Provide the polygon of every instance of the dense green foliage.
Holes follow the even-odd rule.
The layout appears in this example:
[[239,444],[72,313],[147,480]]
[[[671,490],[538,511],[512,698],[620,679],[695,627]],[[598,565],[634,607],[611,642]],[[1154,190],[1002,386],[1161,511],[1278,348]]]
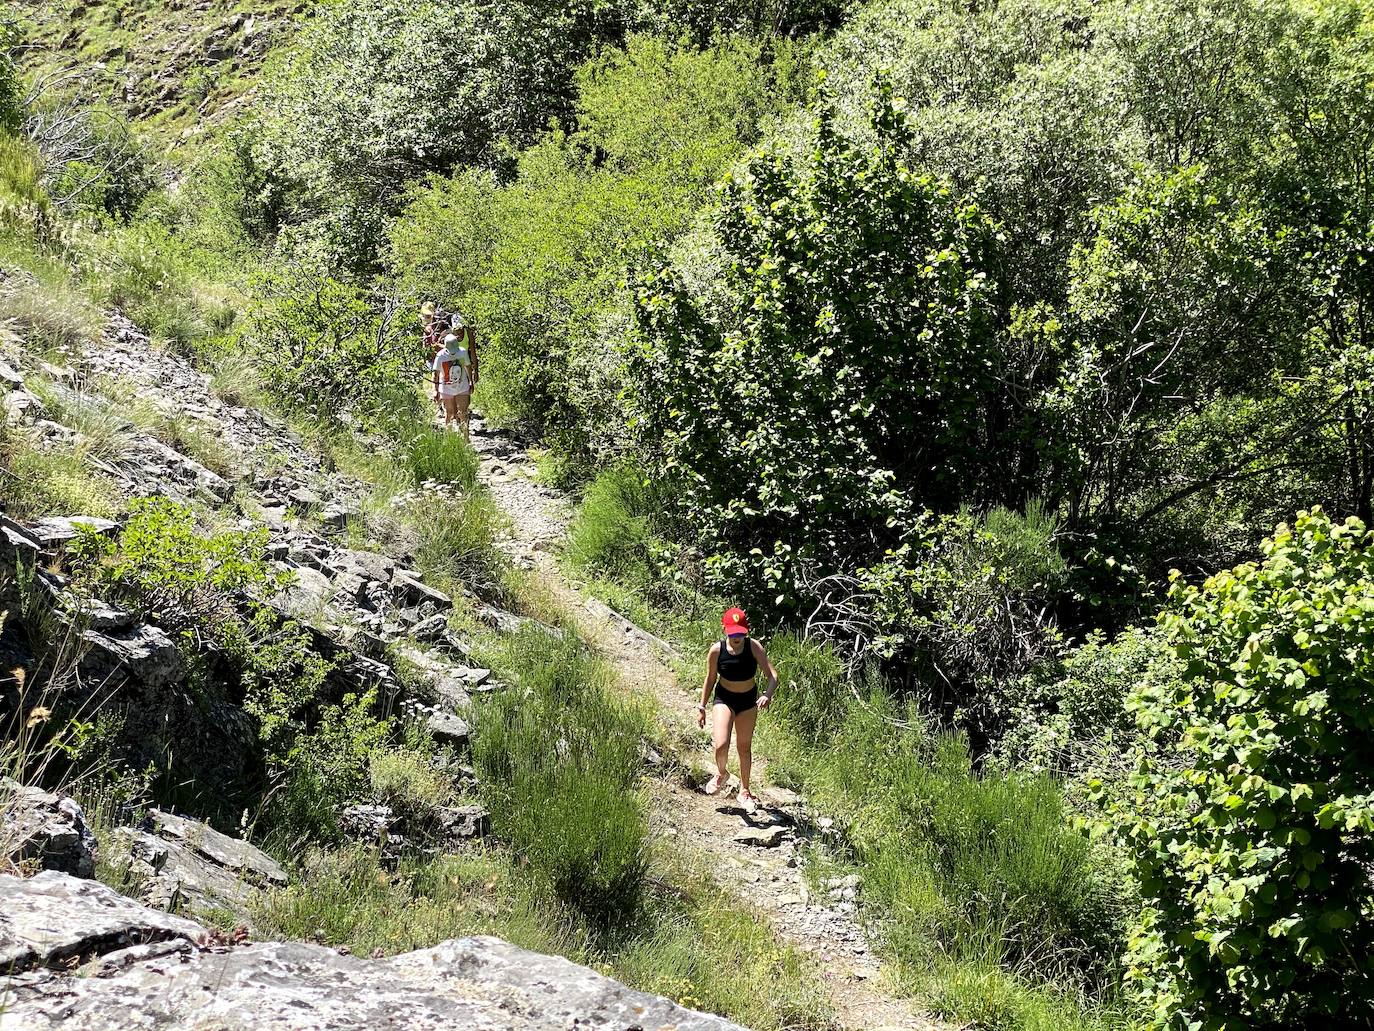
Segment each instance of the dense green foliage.
[[[377,483],[378,499],[347,531],[362,544],[381,510],[406,522],[404,548],[434,583],[513,603],[516,580],[492,542],[500,521],[467,446],[428,430],[416,305],[431,299],[476,323],[483,373],[476,404],[489,419],[540,438],[550,477],[585,490],[568,557],[697,644],[702,613],[723,594],[776,636],[784,683],[767,737],[775,774],[806,788],[845,831],[837,853],[865,873],[864,901],[910,984],[941,1012],[997,1029],[1113,1024],[1125,970],[1146,1020],[1234,1027],[1366,1015],[1368,813],[1357,687],[1367,681],[1368,554],[1374,482],[1374,342],[1369,335],[1374,22],[1361,0],[940,0],[403,4],[374,0],[313,5],[279,33],[256,90],[203,70],[169,86],[153,131],[205,111],[169,161],[96,90],[39,85],[8,19],[0,32],[0,314],[31,349],[60,364],[98,335],[111,307],[206,366],[226,399],[271,404]],[[571,953],[621,964],[643,983],[720,1008],[745,990],[694,955],[708,941],[767,979],[761,945],[696,897],[666,902],[646,872],[653,859],[637,787],[642,726],[574,642],[526,633],[492,659],[521,690],[481,705],[475,746],[498,827],[534,886],[508,916]],[[240,595],[271,590],[260,541],[159,502],[139,504],[118,541],[88,544],[86,582],[179,633],[214,638],[214,669],[194,668],[195,706],[213,722],[234,708],[209,685],[234,685],[280,837],[329,839],[339,804],[367,796],[420,811],[451,786],[366,696],[339,696],[305,634]],[[121,416],[218,469],[215,442],[116,393],[89,405],[37,384],[41,400],[80,437],[47,447],[8,427],[0,436],[6,514],[118,513],[125,504],[106,468],[121,446]],[[319,900],[299,891],[277,900],[281,927],[328,926],[332,941],[400,947],[393,911],[415,911],[423,937],[485,925],[465,906],[481,864],[376,879],[375,856],[318,863]],[[83,15],[80,47],[119,42],[124,6]],[[814,1012],[783,996],[748,1011],[760,1027],[800,1024]],[[180,801],[171,741],[156,741],[154,796]],[[390,503],[427,480],[447,485],[442,506]],[[1121,833],[1086,838],[1105,805]]]
[[1335,523],[1316,509],[1281,527],[1263,546],[1264,560],[1213,575],[1201,588],[1176,583],[1161,625],[1186,667],[1181,680],[1150,686],[1133,698],[1133,708],[1156,751],[1148,753],[1117,811],[1146,903],[1131,941],[1131,975],[1161,1021],[1172,1026],[1308,1025],[1328,1017],[1363,1022],[1371,1015],[1371,900],[1369,870],[1374,839],[1374,761],[1368,700],[1374,681],[1374,549],[1362,522]]

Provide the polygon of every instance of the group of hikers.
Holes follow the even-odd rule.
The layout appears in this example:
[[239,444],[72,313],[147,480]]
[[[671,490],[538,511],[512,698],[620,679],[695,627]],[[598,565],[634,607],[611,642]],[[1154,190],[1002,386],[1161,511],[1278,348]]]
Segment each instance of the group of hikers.
[[[710,711],[716,771],[702,788],[708,796],[723,792],[729,785],[728,757],[732,736],[735,742],[739,766],[739,802],[748,810],[757,804],[750,787],[753,736],[759,712],[768,708],[778,685],[778,676],[762,644],[751,636],[744,610],[733,607],[722,613],[723,638],[708,649],[706,674],[700,703],[696,706],[698,727],[704,729]],[[448,312],[427,301],[420,310],[425,345],[429,353],[428,366],[434,389],[433,400],[443,410],[446,431],[458,424],[468,440],[471,394],[479,379],[476,333],[459,312]],[[768,683],[761,696],[757,684],[760,670]]]
[[443,412],[445,429],[450,430],[457,424],[462,430],[465,440],[470,439],[470,408],[471,394],[479,379],[476,333],[460,313],[441,310],[432,302],[426,302],[420,309],[424,343],[429,355],[428,365],[434,389],[433,399]]

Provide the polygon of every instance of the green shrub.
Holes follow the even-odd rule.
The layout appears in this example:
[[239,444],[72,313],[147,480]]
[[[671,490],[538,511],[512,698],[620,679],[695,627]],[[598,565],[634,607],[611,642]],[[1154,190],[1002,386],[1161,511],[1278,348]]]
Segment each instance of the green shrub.
[[421,360],[418,335],[405,332],[381,315],[372,298],[358,286],[336,279],[314,267],[310,258],[287,257],[265,273],[256,287],[256,299],[240,331],[240,343],[254,355],[266,386],[291,411],[334,426],[345,413],[367,414],[387,390],[406,380],[406,370]]
[[[338,705],[316,706],[305,700],[305,710],[284,710],[290,714],[283,724],[294,724],[295,734],[282,740],[288,745],[269,766],[271,781],[265,812],[267,830],[282,848],[295,849],[303,841],[335,840],[338,836],[337,816],[343,806],[363,799],[368,791],[371,759],[389,737],[390,721],[376,718],[378,704],[375,689],[361,695],[347,694]],[[311,719],[308,728],[302,721],[307,714]]]
[[372,797],[381,804],[389,806],[399,813],[417,816],[423,816],[449,801],[453,793],[453,785],[449,780],[433,768],[424,755],[407,751],[393,750],[374,753],[369,759],[369,779]]
[[706,295],[682,272],[661,267],[636,284],[635,333],[627,354],[635,438],[662,474],[677,511],[716,552],[708,566],[712,585],[726,585],[748,607],[800,608],[809,571],[862,568],[917,531],[923,505],[946,510],[965,499],[989,455],[980,442],[995,353],[992,224],[976,204],[904,162],[913,132],[886,84],[876,95],[870,117],[878,145],[861,147],[840,137],[829,112],[819,116],[805,159],[795,162],[778,148],[757,156],[727,180],[713,224],[721,281]]
[[497,834],[507,841],[543,889],[603,930],[628,929],[640,903],[647,860],[645,814],[636,790],[641,763],[642,718],[609,695],[606,670],[586,655],[577,639],[527,628],[506,641],[494,663],[516,686],[485,703],[479,711],[472,756]]
[[1182,680],[1147,684],[1131,703],[1143,729],[1158,748],[1144,756],[1132,796],[1112,807],[1124,845],[1133,860],[1145,902],[1130,945],[1130,981],[1152,1004],[1155,1019],[1170,1027],[1311,1026],[1325,1019],[1366,1024],[1374,1015],[1374,901],[1368,877],[1374,853],[1374,721],[1369,701],[1374,684],[1374,535],[1353,518],[1340,525],[1316,508],[1279,527],[1263,546],[1264,559],[1213,575],[1199,588],[1176,580],[1160,624],[1186,668]]
[[1012,702],[1006,732],[995,748],[1000,758],[1010,766],[1045,770],[1063,775],[1107,774],[1101,765],[1119,757],[1121,767],[1129,765],[1128,752],[1138,736],[1135,720],[1127,705],[1130,695],[1145,686],[1180,682],[1183,668],[1158,632],[1151,629],[1129,628],[1109,643],[1100,632],[1091,633],[1086,641],[1063,658],[1048,662],[1025,676],[1008,694]]

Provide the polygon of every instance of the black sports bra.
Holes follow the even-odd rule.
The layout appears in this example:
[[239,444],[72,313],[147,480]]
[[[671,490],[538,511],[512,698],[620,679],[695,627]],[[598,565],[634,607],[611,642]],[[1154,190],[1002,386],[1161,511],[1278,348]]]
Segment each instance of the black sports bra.
[[758,662],[752,650],[752,640],[746,637],[744,650],[739,654],[731,654],[727,640],[721,640],[717,666],[718,677],[733,682],[745,682],[755,679],[758,667]]

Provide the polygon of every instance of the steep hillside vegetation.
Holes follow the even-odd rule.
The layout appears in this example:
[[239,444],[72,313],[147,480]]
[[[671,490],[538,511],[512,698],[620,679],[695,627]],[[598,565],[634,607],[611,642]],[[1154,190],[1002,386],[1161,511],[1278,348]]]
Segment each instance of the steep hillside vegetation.
[[87,98],[104,97],[118,110],[135,119],[164,144],[174,146],[232,118],[242,110],[272,46],[288,38],[298,17],[310,10],[308,3],[262,3],[215,0],[146,4],[113,0],[59,0],[53,3],[21,4],[17,8],[32,27],[26,43],[33,48],[21,59],[36,81],[48,83],[51,90],[76,85]]
[[[606,671],[581,655],[546,592],[507,568],[493,544],[499,519],[465,446],[431,431],[420,304],[461,312],[479,337],[478,410],[535,447],[544,485],[578,495],[563,568],[682,652],[681,685],[699,689],[698,653],[718,636],[720,608],[742,603],[779,662],[783,686],[760,731],[769,774],[828,820],[806,869],[847,888],[893,973],[888,989],[979,1028],[1264,1027],[1374,1018],[1367,943],[1374,764],[1367,752],[1374,460],[1374,342],[1369,338],[1374,19],[1355,0],[1059,0],[551,4],[369,0],[302,11],[83,7],[69,29],[34,11],[26,31],[61,47],[37,57],[15,36],[0,95],[0,306],[40,387],[8,392],[4,509],[28,521],[81,509],[141,526],[153,486],[121,473],[112,407],[228,484],[217,450],[177,411],[147,412],[120,383],[82,379],[116,310],[210,379],[222,405],[271,407],[331,462],[376,485],[345,531],[473,605],[556,623],[565,636],[486,643],[530,694],[483,706],[472,748],[497,839],[527,866],[541,932],[610,964],[644,961],[630,941],[709,942],[708,901],[644,858],[652,826],[630,795],[645,714],[621,705]],[[341,808],[430,797],[430,776],[389,767],[419,747],[385,707],[349,709],[302,654],[218,645],[211,698],[246,700],[244,804],[295,841],[329,842]],[[162,558],[138,535],[65,570],[135,605]],[[59,90],[29,97],[41,60],[78,65],[81,52],[136,80],[130,100]],[[798,965],[751,1020],[825,1025]],[[682,991],[708,990],[720,1011],[746,1013],[741,983],[689,964]],[[353,769],[338,797],[311,788],[341,735]],[[133,795],[169,805],[181,772],[165,755]],[[175,177],[146,144],[205,129]],[[232,588],[267,592],[254,543]],[[293,689],[274,697],[258,661],[290,665]],[[304,886],[336,876],[333,855],[295,872]],[[305,584],[325,553],[281,555]],[[298,514],[325,518],[319,491]]]

